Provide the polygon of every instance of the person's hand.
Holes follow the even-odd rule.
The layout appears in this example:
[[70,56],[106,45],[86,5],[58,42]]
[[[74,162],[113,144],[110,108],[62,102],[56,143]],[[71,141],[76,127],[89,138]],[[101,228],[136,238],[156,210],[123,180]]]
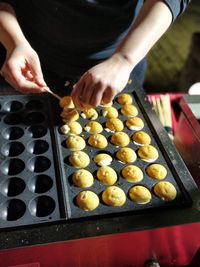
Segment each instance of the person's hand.
[[5,80],[9,83],[17,90],[23,93],[39,93],[43,92],[42,87],[47,85],[44,80],[42,72],[38,55],[37,54],[28,43],[24,42],[7,51],[6,59],[2,68],[1,73]]
[[106,104],[112,101],[116,94],[123,90],[127,83],[131,72],[133,67],[131,65],[125,58],[118,54],[114,54],[111,58],[93,67],[85,73],[83,75],[80,79],[75,85],[71,95],[73,99],[74,103],[77,108],[83,109],[87,107],[94,107],[98,106],[102,102]]

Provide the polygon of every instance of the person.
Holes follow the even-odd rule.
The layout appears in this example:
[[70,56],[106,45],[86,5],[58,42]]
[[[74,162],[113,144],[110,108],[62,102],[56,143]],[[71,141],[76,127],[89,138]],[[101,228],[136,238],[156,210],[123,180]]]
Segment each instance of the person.
[[66,1],[60,0],[28,1],[20,0],[0,1],[0,41],[6,50],[6,57],[0,72],[9,84],[23,93],[41,93],[46,85],[45,80],[45,71],[74,80],[75,82],[71,95],[77,108],[93,107],[98,106],[101,102],[108,103],[114,98],[116,94],[123,90],[127,83],[131,74],[135,73],[141,84],[144,78],[145,62],[145,57],[152,47],[164,33],[175,19],[183,12],[190,1],[186,0],[145,0],[74,0]]

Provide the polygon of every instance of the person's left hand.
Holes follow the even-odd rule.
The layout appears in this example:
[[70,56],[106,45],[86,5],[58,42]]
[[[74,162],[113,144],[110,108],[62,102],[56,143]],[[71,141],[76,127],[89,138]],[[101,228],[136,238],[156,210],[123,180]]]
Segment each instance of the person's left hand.
[[89,107],[94,107],[98,106],[102,102],[106,104],[107,103],[111,102],[115,95],[122,91],[126,85],[129,79],[129,77],[133,67],[131,65],[124,57],[119,54],[114,54],[113,56],[99,64],[93,67],[83,74],[79,81],[75,85],[71,95],[76,108],[83,109]]

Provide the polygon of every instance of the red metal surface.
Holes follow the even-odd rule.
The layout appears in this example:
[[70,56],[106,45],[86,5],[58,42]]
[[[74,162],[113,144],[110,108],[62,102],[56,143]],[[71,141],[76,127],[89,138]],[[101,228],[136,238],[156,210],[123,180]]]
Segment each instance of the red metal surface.
[[162,267],[181,266],[188,264],[191,260],[200,246],[200,223],[162,228],[130,233],[83,239],[72,241],[64,242],[10,250],[0,251],[0,267],[12,267],[16,265],[25,264],[29,267],[29,264],[39,263],[39,267],[113,267],[142,267],[144,262],[148,259],[153,257],[158,259]]

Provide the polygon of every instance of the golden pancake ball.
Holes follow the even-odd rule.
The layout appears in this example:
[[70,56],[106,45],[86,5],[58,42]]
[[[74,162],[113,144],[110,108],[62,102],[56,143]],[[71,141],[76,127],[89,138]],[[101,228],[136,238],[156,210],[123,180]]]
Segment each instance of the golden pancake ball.
[[164,179],[167,175],[167,170],[163,165],[159,164],[151,164],[151,165],[147,167],[146,171],[149,177],[150,176],[152,178],[160,180]]
[[103,131],[103,127],[102,126],[99,122],[93,121],[89,121],[85,127],[84,126],[85,131],[89,132],[87,133],[96,134],[101,133]]
[[117,152],[116,155],[118,159],[119,160],[124,163],[131,163],[136,161],[137,157],[137,156],[134,150],[130,148],[126,147],[124,147],[120,148]]
[[80,150],[84,149],[86,145],[85,140],[81,137],[77,135],[73,136],[68,137],[67,141],[66,139],[66,144],[68,148],[74,151]]
[[61,98],[59,104],[61,108],[74,108],[74,104],[72,99],[71,96],[65,96]]
[[141,147],[140,147],[138,151],[138,154],[141,159],[147,162],[151,162],[155,161],[158,157],[159,155],[157,150],[154,146],[150,145],[146,145]]
[[109,119],[113,118],[117,118],[118,116],[118,112],[116,108],[114,107],[103,107],[102,112],[102,116],[105,117]]
[[102,199],[104,203],[110,206],[117,207],[123,206],[125,204],[126,200],[126,196],[123,190],[120,188],[116,186],[109,186],[103,191],[102,195]]
[[111,141],[113,145],[114,144],[116,146],[123,146],[123,147],[128,145],[130,143],[130,139],[128,135],[124,132],[118,132],[114,133],[111,137]]
[[106,166],[110,165],[112,161],[112,157],[108,154],[104,153],[99,153],[101,154],[97,154],[94,158],[94,161],[97,165],[102,166]]
[[98,117],[98,112],[93,108],[87,108],[89,109],[85,109],[81,114],[81,118],[82,117],[86,119],[92,120],[96,120]]
[[83,169],[81,169],[77,170],[77,171],[73,173],[72,180],[74,184],[75,185],[82,188],[86,188],[92,186],[94,182],[94,179],[92,174],[87,170]]
[[130,199],[134,201],[139,204],[145,204],[151,201],[152,198],[151,193],[147,188],[143,186],[137,185],[138,186],[133,186],[129,191],[129,195]]
[[143,179],[143,173],[141,169],[135,165],[129,165],[125,167],[122,170],[122,175],[127,181],[132,183],[139,182]]
[[103,148],[107,147],[108,143],[106,137],[100,134],[94,134],[90,136],[88,140],[89,145],[93,147],[102,149]]
[[124,128],[123,122],[119,119],[117,118],[112,118],[108,120],[107,119],[106,126],[111,132],[118,132],[123,130]]
[[135,133],[134,134],[132,137],[133,140],[136,145],[149,145],[151,142],[151,137],[145,132],[143,131],[139,131]]
[[82,130],[82,127],[79,122],[75,121],[70,121],[72,122],[69,122],[65,124],[60,127],[60,132],[64,134],[76,135],[81,134]]
[[120,95],[117,97],[117,102],[122,105],[129,104],[131,104],[133,100],[131,95],[127,93],[124,93]]
[[72,165],[73,166],[77,168],[84,168],[88,166],[90,162],[90,158],[89,157],[85,152],[81,151],[76,151],[72,153],[69,157],[69,161]]
[[65,108],[61,114],[61,116],[64,122],[75,121],[77,121],[79,118],[79,114],[77,110],[75,109],[73,109],[69,108],[71,109],[66,109],[65,111]]
[[79,208],[80,208],[86,211],[91,211],[95,209],[99,206],[99,198],[94,192],[87,190],[80,192],[76,198],[76,202]]
[[175,186],[169,182],[165,181],[160,181],[162,182],[158,182],[154,187],[154,193],[160,198],[167,201],[171,201],[175,199],[177,194],[177,192]]
[[126,126],[131,130],[138,131],[140,130],[144,127],[144,123],[142,119],[138,117],[133,117],[129,118],[126,122]]
[[124,105],[121,109],[121,113],[125,116],[130,117],[134,117],[138,115],[138,111],[136,107],[134,105],[130,104],[128,104]]
[[117,179],[117,174],[114,169],[108,166],[103,166],[99,168],[97,172],[97,177],[103,184],[108,185],[114,185],[112,184],[116,183]]

